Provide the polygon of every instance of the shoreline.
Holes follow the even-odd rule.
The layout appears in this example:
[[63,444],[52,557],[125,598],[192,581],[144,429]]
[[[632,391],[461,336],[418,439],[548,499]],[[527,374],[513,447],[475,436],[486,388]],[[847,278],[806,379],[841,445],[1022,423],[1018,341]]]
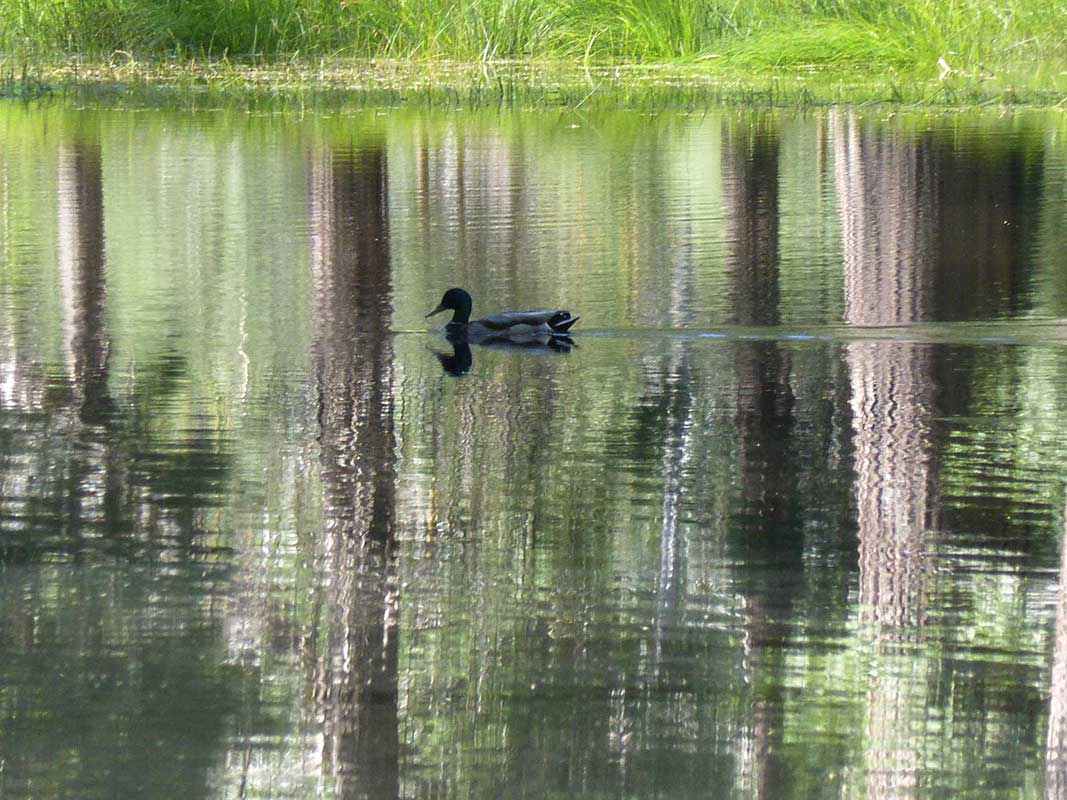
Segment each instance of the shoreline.
[[796,108],[844,105],[962,109],[980,107],[1067,109],[1067,72],[1053,77],[974,75],[949,68],[932,77],[883,70],[879,73],[853,67],[816,67],[745,71],[716,64],[712,59],[691,65],[633,63],[585,64],[557,61],[509,60],[476,62],[361,59],[325,59],[249,64],[225,60],[152,61],[117,54],[107,61],[79,60],[24,62],[0,58],[0,98],[21,100],[63,96],[79,102],[125,105],[181,105],[204,109],[246,104],[254,108],[290,108],[397,107],[555,109],[694,109],[711,107]]

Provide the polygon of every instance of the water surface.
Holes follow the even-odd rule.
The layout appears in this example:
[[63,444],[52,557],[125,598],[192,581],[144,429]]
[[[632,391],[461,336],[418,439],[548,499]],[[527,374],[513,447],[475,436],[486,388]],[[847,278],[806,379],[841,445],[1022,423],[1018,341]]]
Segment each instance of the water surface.
[[[2,797],[594,797],[872,798],[1059,797],[1067,785],[1067,590],[1060,590],[1067,448],[1067,130],[1059,113],[927,115],[839,110],[809,114],[374,111],[312,117],[78,108],[0,104],[0,767]],[[571,349],[454,347],[422,317],[452,284],[470,288],[478,310],[565,306],[582,316]]]

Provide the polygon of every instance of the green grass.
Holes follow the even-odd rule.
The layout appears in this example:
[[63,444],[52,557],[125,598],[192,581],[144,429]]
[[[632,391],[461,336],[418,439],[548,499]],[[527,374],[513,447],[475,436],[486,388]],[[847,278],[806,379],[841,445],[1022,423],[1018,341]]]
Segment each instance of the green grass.
[[1067,16],[1058,0],[670,0],[301,0],[0,0],[0,50],[60,56],[74,53],[98,58],[118,51],[143,56],[279,58],[340,55],[370,57],[485,59],[540,57],[676,61],[716,57],[754,64],[831,64],[843,62],[936,69],[940,59],[961,69],[990,69],[1029,59],[1067,59]]
[[0,0],[0,62],[17,71],[23,63],[53,64],[74,58],[100,64],[124,60],[169,63],[312,64],[324,60],[365,58],[477,62],[547,59],[582,65],[633,64],[699,65],[720,76],[739,70],[765,74],[782,69],[840,74],[845,69],[853,81],[868,78],[892,85],[948,79],[997,84],[999,92],[1056,91],[1067,74],[1067,15],[1060,0],[635,0]]
[[914,64],[914,54],[897,39],[881,35],[881,31],[874,25],[830,19],[802,23],[792,28],[771,28],[730,43],[723,50],[732,63],[752,67],[859,65],[877,65],[905,70]]

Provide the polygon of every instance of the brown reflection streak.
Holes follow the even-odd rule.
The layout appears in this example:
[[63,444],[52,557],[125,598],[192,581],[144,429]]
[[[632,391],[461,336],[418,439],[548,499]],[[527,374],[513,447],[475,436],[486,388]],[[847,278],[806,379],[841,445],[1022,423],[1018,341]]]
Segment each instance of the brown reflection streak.
[[845,320],[854,325],[893,325],[919,321],[928,317],[931,276],[930,248],[937,226],[937,206],[931,194],[933,167],[926,148],[895,142],[890,135],[868,130],[854,116],[836,115],[831,121],[837,177],[845,267]]
[[1048,729],[1046,742],[1045,795],[1046,800],[1059,800],[1067,795],[1067,509],[1065,509],[1063,519],[1063,534],[1061,542],[1061,553],[1052,673],[1050,683],[1050,704]]
[[106,391],[109,344],[105,328],[106,294],[104,240],[104,215],[101,150],[99,144],[75,143],[60,148],[58,163],[58,229],[60,278],[63,306],[64,344],[70,380],[82,393],[82,416],[87,422],[96,418]]
[[114,500],[123,493],[124,479],[109,438],[101,433],[108,423],[108,365],[109,342],[106,329],[106,273],[104,243],[104,217],[101,149],[99,143],[75,140],[59,149],[57,169],[59,264],[63,317],[63,340],[71,395],[66,400],[85,428],[80,433],[83,443],[71,457],[64,500],[67,521],[72,532],[80,532],[85,524],[104,518],[114,507]]
[[[798,541],[781,541],[780,533],[789,538],[788,501],[797,479],[784,452],[792,431],[794,399],[790,385],[791,366],[788,354],[775,343],[758,343],[736,347],[738,469],[742,476],[743,507],[755,522],[740,523],[743,554],[739,560],[755,569],[800,570]],[[775,117],[768,116],[724,125],[723,162],[727,233],[726,267],[729,273],[735,325],[773,326],[780,321],[779,207],[780,185],[780,135]],[[778,756],[784,731],[784,704],[779,692],[772,696],[760,695],[754,700],[750,723],[739,741],[739,785],[755,797],[777,798],[788,781],[785,764]],[[757,587],[767,587],[774,582],[754,580],[744,590],[746,670],[750,684],[770,685],[765,676],[780,671],[781,663],[776,654],[786,633],[782,625],[792,601],[788,591],[778,586],[773,598]]]
[[775,325],[779,320],[779,160],[780,142],[775,120],[769,116],[750,122],[744,121],[740,124],[725,123],[723,168],[726,199],[727,268],[730,273],[735,323],[743,325]]
[[[924,567],[927,545],[925,533],[929,496],[929,423],[933,402],[933,371],[927,347],[906,343],[853,342],[845,348],[852,389],[855,489],[858,516],[860,617],[867,624],[877,668],[867,691],[867,797],[897,798],[918,796],[922,763],[912,723],[914,711],[925,706],[925,681],[902,666],[915,660],[907,647],[924,621]],[[842,115],[831,119],[845,256],[845,318],[853,325],[898,325],[923,319],[929,304],[930,266],[924,258],[931,235],[930,166],[922,148],[864,131],[855,117]]]
[[319,396],[321,467],[324,497],[319,601],[328,631],[325,646],[308,645],[315,661],[314,691],[324,735],[324,767],[335,774],[340,797],[396,797],[399,790],[398,748],[396,579],[393,528],[395,513],[392,340],[389,330],[391,281],[388,239],[386,163],[383,146],[376,144],[345,155],[328,151],[312,155],[310,192],[316,372]]

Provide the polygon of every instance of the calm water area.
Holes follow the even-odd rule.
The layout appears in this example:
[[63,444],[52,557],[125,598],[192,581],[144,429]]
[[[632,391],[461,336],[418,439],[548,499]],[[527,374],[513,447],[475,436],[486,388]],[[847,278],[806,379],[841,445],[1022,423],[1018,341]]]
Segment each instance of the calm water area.
[[[0,798],[1062,798],[1067,796],[1067,585],[1061,584],[1067,474],[1067,121],[1061,112],[914,113],[884,110],[633,112],[371,110],[309,114],[0,103]],[[581,315],[570,345],[453,346],[427,313],[453,285],[470,289],[478,312],[553,307]]]

